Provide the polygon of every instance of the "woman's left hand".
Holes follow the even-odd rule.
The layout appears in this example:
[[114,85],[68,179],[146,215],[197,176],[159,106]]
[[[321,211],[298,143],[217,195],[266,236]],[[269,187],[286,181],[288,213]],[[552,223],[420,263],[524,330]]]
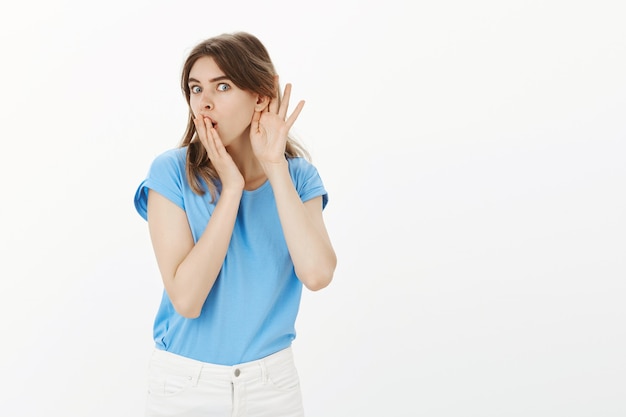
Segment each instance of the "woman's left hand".
[[[254,154],[262,165],[267,164],[285,163],[285,150],[288,133],[301,111],[304,105],[304,101],[300,101],[290,116],[286,118],[291,90],[291,84],[286,84],[280,107],[278,105],[278,100],[271,100],[269,104],[264,110],[255,112],[251,123],[250,136],[251,143]],[[278,79],[276,82],[278,91]]]

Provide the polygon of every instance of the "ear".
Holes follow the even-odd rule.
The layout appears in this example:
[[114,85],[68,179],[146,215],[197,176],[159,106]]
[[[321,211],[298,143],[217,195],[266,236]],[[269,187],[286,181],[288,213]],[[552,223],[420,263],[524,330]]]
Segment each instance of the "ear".
[[255,108],[256,111],[261,111],[265,109],[266,109],[269,104],[270,100],[270,98],[266,96],[258,96]]

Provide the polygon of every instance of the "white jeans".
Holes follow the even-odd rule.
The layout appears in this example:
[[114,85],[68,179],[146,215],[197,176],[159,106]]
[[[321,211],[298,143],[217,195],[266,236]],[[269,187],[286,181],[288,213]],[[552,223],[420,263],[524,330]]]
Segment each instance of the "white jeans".
[[291,347],[262,359],[233,366],[216,365],[198,361],[157,349],[155,349],[150,362],[146,411],[145,417],[164,417],[168,416],[189,417],[300,417],[304,415],[298,374],[294,362]]

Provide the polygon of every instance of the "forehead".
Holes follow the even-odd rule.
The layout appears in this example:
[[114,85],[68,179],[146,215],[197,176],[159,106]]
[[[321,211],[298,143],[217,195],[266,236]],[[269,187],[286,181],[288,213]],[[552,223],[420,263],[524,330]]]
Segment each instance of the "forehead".
[[219,67],[213,58],[209,56],[203,56],[195,61],[190,70],[189,78],[193,78],[197,80],[202,81],[215,78],[224,75],[224,73]]

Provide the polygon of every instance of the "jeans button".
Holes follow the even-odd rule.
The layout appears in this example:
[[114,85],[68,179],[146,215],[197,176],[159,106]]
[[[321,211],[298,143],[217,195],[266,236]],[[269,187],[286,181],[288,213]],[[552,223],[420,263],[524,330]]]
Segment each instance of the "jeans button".
[[240,369],[235,369],[234,374],[235,377],[239,377],[241,373]]

